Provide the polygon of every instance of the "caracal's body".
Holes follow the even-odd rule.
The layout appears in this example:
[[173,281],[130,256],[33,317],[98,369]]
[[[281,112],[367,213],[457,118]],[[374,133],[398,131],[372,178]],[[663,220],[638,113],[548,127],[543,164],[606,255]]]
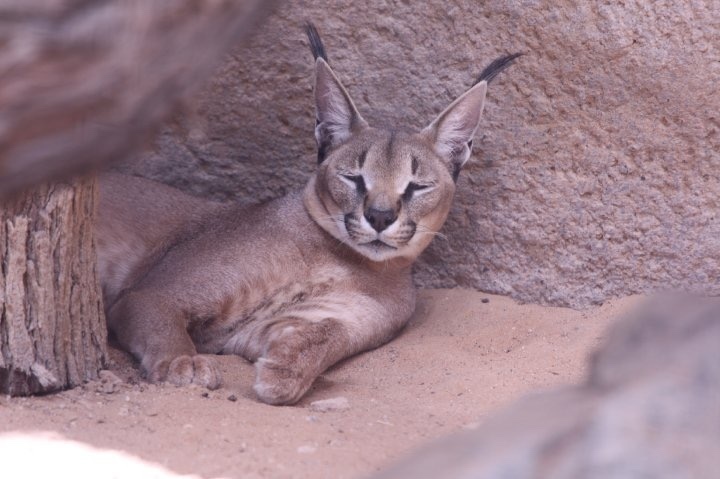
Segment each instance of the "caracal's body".
[[460,97],[423,130],[412,134],[369,127],[324,59],[320,40],[311,28],[310,37],[316,59],[315,94],[319,167],[304,190],[251,209],[201,200],[152,181],[115,174],[104,174],[100,181],[100,202],[97,226],[99,271],[109,326],[123,346],[135,354],[150,381],[168,381],[178,384],[196,383],[212,388],[220,386],[221,377],[209,354],[238,354],[256,363],[255,390],[261,400],[275,405],[296,402],[326,368],[344,358],[390,340],[412,315],[416,296],[411,277],[412,264],[442,226],[450,209],[458,173],[468,157],[480,119],[488,80],[510,63],[515,56],[501,58],[485,70],[477,84]]

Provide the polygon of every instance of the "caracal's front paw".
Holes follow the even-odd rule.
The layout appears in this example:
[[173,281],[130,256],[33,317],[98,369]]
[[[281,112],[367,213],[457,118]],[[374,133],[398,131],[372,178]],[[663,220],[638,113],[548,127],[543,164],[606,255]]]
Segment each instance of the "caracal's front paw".
[[148,379],[152,382],[166,382],[180,386],[194,384],[205,387],[209,389],[217,389],[222,384],[222,376],[213,358],[201,355],[184,355],[173,358],[164,359],[157,362],[148,373]]
[[266,403],[276,405],[293,404],[302,398],[319,375],[339,358],[348,355],[333,351],[332,347],[343,344],[344,330],[337,321],[329,319],[317,322],[312,322],[301,320],[291,320],[279,323],[267,344],[263,354],[256,362],[256,378],[254,389],[260,400]]
[[286,405],[296,403],[307,391],[315,380],[315,375],[306,375],[294,365],[267,358],[261,358],[256,361],[256,377],[254,389],[259,399],[263,402],[273,405]]

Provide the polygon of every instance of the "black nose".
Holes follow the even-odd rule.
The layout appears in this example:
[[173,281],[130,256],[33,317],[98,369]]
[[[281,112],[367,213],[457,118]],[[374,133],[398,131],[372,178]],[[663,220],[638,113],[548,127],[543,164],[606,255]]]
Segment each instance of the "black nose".
[[384,230],[396,220],[397,216],[393,210],[379,210],[372,208],[367,209],[364,214],[366,219],[375,230],[379,232]]

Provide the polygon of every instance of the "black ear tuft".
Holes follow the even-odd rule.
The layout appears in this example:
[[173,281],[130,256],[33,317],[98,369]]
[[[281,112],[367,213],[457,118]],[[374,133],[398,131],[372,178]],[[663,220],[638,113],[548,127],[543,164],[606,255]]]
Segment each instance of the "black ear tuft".
[[319,34],[316,28],[312,22],[305,22],[305,31],[307,35],[309,42],[311,50],[315,60],[321,58],[329,63],[329,61],[323,44]]
[[489,83],[500,73],[512,65],[516,59],[525,53],[515,53],[497,58],[486,67],[481,73],[478,78],[473,84],[474,85],[482,81],[486,81]]

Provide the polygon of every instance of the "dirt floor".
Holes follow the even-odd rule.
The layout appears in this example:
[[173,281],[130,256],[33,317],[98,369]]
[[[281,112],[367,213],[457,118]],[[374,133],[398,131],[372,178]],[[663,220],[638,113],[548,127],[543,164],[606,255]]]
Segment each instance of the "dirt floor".
[[[253,366],[236,356],[219,357],[226,384],[217,391],[150,385],[141,380],[132,360],[122,351],[112,350],[112,371],[125,382],[115,387],[94,383],[56,395],[32,398],[0,398],[0,450],[13,457],[2,438],[16,440],[31,432],[46,431],[99,448],[118,450],[162,466],[178,474],[195,474],[208,478],[356,478],[370,474],[431,439],[462,429],[476,428],[486,415],[531,391],[579,382],[586,368],[586,357],[600,342],[608,325],[637,303],[638,297],[615,300],[588,311],[521,305],[508,298],[463,290],[429,290],[421,292],[418,308],[410,324],[396,340],[383,347],[347,360],[323,375],[302,402],[292,407],[272,407],[257,402],[252,393]],[[347,398],[348,409],[320,412],[310,408],[313,401],[339,397]],[[3,465],[1,477],[28,477]],[[37,456],[29,447],[21,445],[18,450]]]

